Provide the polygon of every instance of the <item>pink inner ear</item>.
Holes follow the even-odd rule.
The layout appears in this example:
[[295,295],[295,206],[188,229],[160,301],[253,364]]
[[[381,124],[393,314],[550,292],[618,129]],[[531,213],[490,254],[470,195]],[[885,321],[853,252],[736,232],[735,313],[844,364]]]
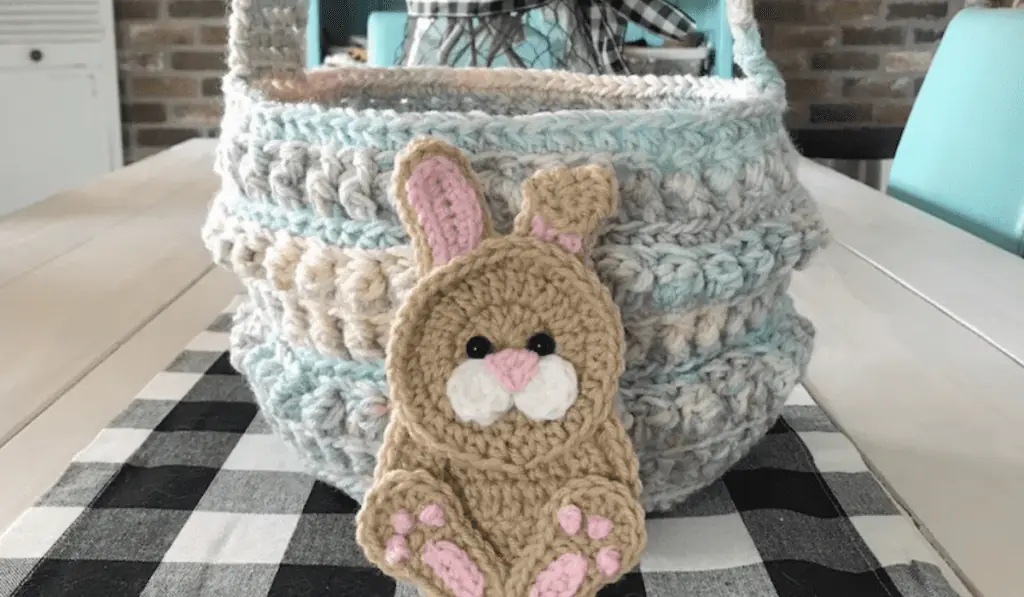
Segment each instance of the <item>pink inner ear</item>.
[[548,242],[556,243],[571,253],[579,253],[582,249],[582,238],[577,234],[569,232],[561,232],[549,226],[547,222],[539,215],[534,215],[531,223],[533,235],[539,239]]
[[434,265],[442,265],[476,247],[482,239],[484,227],[482,207],[474,189],[453,160],[439,155],[420,162],[405,184],[409,202],[416,213],[432,252]]

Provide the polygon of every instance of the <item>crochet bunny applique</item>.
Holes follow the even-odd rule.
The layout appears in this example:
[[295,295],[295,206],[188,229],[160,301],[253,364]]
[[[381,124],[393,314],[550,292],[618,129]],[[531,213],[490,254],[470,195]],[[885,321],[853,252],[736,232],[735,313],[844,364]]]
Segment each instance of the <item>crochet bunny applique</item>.
[[368,559],[390,576],[413,583],[431,597],[589,597],[636,566],[646,541],[637,458],[613,407],[623,366],[624,337],[618,308],[585,259],[601,221],[615,211],[618,191],[611,170],[597,166],[541,170],[523,183],[523,205],[510,235],[497,235],[491,222],[480,185],[464,154],[439,139],[419,138],[396,158],[395,193],[399,213],[412,241],[421,278],[396,317],[388,351],[387,372],[393,407],[371,489],[357,518],[357,539]]

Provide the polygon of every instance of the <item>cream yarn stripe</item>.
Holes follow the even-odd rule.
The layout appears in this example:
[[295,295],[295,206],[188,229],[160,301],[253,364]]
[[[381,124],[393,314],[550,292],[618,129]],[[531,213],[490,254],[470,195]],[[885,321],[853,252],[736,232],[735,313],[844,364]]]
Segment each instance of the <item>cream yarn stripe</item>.
[[[656,362],[669,366],[680,364],[727,348],[739,346],[749,340],[749,334],[777,323],[784,316],[789,306],[779,298],[784,295],[786,284],[779,283],[756,295],[743,297],[731,303],[714,305],[678,314],[630,319],[625,322],[626,340],[626,364],[631,367]],[[274,333],[295,346],[311,348],[327,356],[348,360],[384,359],[395,311],[390,309],[374,313],[358,314],[344,313],[334,305],[297,297],[292,293],[275,290],[272,283],[259,279],[247,279],[246,283],[252,296],[258,296],[267,310],[268,326]]]
[[[286,341],[343,359],[383,359],[396,306],[402,304],[418,279],[410,246],[382,249],[342,249],[314,239],[273,232],[236,220],[234,233],[226,241],[212,230],[206,231],[207,246],[218,263],[228,267],[262,299],[274,321],[269,322]],[[639,364],[653,358],[668,364],[682,362],[705,352],[742,342],[746,333],[770,322],[789,281],[783,279],[750,296],[685,312],[652,315],[624,312],[627,341],[627,363]]]

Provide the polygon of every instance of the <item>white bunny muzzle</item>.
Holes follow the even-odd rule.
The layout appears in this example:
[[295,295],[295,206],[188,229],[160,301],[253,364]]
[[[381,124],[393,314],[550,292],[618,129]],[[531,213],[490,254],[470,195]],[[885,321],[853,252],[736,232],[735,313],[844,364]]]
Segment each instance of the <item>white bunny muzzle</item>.
[[447,395],[458,419],[464,422],[475,422],[483,426],[490,425],[514,406],[530,419],[540,421],[561,419],[578,397],[578,379],[572,363],[555,354],[540,357],[535,353],[522,349],[507,349],[480,359],[468,359],[455,368],[447,383]]

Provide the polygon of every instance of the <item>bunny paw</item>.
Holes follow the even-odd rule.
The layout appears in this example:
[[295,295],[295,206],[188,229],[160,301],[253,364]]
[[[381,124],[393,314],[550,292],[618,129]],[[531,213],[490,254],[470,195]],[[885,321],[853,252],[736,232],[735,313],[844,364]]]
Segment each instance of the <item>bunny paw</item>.
[[448,486],[423,471],[393,471],[385,476],[368,496],[357,520],[357,539],[369,559],[387,573],[410,582],[428,590],[428,594],[449,597],[497,597],[502,595],[503,579],[496,564],[497,560],[492,548],[465,521],[461,505]]
[[542,512],[537,534],[524,550],[522,558],[513,565],[506,588],[506,596],[541,597],[590,597],[603,586],[615,581],[636,564],[646,541],[646,535],[642,510],[625,485],[601,478],[592,477],[572,481],[554,495]]

